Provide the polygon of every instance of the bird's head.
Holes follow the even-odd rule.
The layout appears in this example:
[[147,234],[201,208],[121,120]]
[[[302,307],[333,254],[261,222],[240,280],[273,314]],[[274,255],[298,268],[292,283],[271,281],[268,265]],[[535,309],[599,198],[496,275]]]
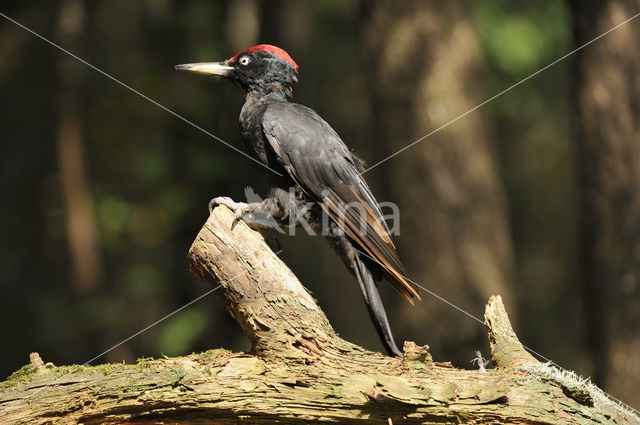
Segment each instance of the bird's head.
[[176,65],[175,69],[206,75],[225,77],[248,92],[255,91],[267,93],[275,91],[282,91],[287,97],[291,97],[293,85],[297,82],[298,66],[288,54],[287,52],[273,45],[262,44],[245,49],[223,62],[213,62],[195,63]]

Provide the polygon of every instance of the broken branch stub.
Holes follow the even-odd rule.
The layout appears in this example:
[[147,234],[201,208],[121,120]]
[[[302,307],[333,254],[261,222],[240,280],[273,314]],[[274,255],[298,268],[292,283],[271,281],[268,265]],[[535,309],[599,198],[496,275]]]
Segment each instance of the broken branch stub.
[[497,368],[511,368],[527,364],[537,364],[539,363],[522,345],[513,329],[500,296],[490,296],[490,298],[485,310],[485,322],[489,329],[488,335],[491,349],[492,359]]
[[240,325],[252,343],[253,351],[260,354],[275,353],[284,357],[297,356],[303,351],[325,349],[329,346],[352,345],[339,338],[309,292],[301,285],[295,276],[272,251],[259,233],[240,223],[231,230],[234,214],[225,205],[215,208],[190,249],[188,257],[191,270],[202,279],[215,286],[222,285],[215,293],[223,300],[228,311]]

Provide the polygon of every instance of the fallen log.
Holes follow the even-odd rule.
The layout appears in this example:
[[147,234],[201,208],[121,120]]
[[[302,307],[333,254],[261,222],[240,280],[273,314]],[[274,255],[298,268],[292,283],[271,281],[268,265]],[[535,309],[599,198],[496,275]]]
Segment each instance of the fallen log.
[[551,365],[538,362],[520,344],[499,296],[490,298],[485,311],[494,370],[464,370],[433,361],[427,347],[405,342],[403,359],[393,358],[366,350],[339,337],[315,301],[290,270],[267,245],[261,235],[241,222],[231,231],[233,215],[226,207],[218,207],[212,213],[191,247],[188,258],[191,270],[214,287],[231,315],[235,318],[251,341],[252,349],[248,354],[218,349],[182,357],[140,360],[137,364],[109,364],[94,366],[56,366],[44,363],[34,352],[29,363],[0,385],[0,423],[15,424],[81,423],[88,424],[121,423],[242,423],[252,424],[273,423],[420,424],[442,423],[595,424],[610,423],[623,424],[640,423],[634,413],[614,402],[593,385]]

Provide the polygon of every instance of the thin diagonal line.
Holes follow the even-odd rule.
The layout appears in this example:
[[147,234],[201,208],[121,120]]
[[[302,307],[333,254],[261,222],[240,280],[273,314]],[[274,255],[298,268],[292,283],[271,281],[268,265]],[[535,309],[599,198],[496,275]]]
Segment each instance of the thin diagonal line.
[[[491,329],[484,321],[448,300],[423,286],[406,276],[396,272],[398,274],[410,282],[436,298],[471,318],[485,327]],[[515,339],[526,350],[560,369],[568,372],[569,371],[552,360],[529,347],[525,345],[515,336],[504,334],[502,335]],[[608,393],[602,390],[601,391],[611,399],[614,400],[637,414],[640,414],[640,412],[634,408]],[[356,251],[377,263],[387,270],[391,271],[386,265],[357,248],[353,247]]]
[[169,113],[179,119],[183,121],[244,156],[276,174],[282,177],[282,174],[245,153],[222,139],[182,116],[147,96],[102,70],[60,46],[1,12],[0,13],[1,16],[12,22],[16,25],[27,31],[54,47],[79,61],[94,70],[113,81]]
[[425,135],[373,165],[364,170],[361,175],[369,171],[422,141],[476,110],[532,78],[551,67],[610,33],[636,18],[640,16],[640,12],[639,12],[621,23],[580,46],[530,75],[498,93],[469,110],[451,120]]
[[[154,322],[141,330],[137,332],[120,342],[84,363],[83,362],[82,367],[91,363],[106,354],[118,347],[122,345],[141,334],[154,327],[163,321],[174,315],[198,301],[211,293],[212,293],[222,286],[224,285],[222,283],[216,287],[210,290],[172,312]],[[235,276],[229,280],[229,282],[240,276],[248,271],[248,270]]]
[[[423,290],[431,295],[474,320],[484,326],[490,328],[484,321],[448,300],[434,292],[416,282],[410,278],[396,271],[396,273],[405,279]],[[368,254],[359,249],[354,247],[354,249],[364,256],[379,264],[381,266],[388,271],[391,272],[390,268],[384,264],[380,261],[374,258]],[[531,351],[539,356],[543,359],[547,361],[551,361],[551,360],[540,354],[532,350]],[[524,346],[524,344],[523,347],[528,348]]]
[[[222,287],[226,283],[231,282],[237,278],[260,266],[258,265],[249,268],[227,280],[226,282],[220,284],[214,288],[199,296],[193,300],[177,309],[137,332],[96,356],[82,364],[81,366],[85,366],[113,350],[157,325],[168,318],[172,316]],[[43,390],[58,382],[63,378],[73,372],[71,371],[63,375],[24,398],[19,400],[22,401],[29,399]],[[284,250],[280,250],[274,254],[278,255]]]

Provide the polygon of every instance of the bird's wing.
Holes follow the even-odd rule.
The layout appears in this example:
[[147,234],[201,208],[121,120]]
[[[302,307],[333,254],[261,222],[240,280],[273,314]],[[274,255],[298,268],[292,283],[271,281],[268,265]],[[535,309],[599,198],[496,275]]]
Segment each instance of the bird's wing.
[[297,185],[321,206],[333,221],[370,256],[381,265],[396,289],[409,301],[414,296],[419,296],[414,286],[406,277],[407,273],[399,258],[378,204],[366,183],[357,170],[356,160],[333,129],[312,110],[294,103],[283,102],[270,104],[263,115],[262,125],[264,134],[278,159]]

